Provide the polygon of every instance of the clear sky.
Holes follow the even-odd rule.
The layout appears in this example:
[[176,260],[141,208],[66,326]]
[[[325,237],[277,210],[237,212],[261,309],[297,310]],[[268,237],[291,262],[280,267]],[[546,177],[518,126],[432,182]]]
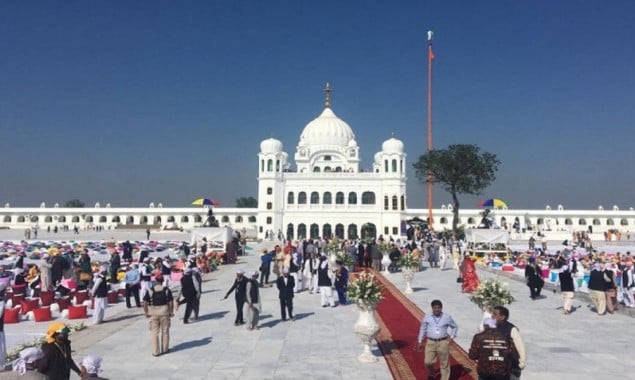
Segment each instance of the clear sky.
[[[463,207],[476,207],[477,198],[502,198],[514,209],[564,206],[568,210],[634,206],[635,58],[635,1],[618,1],[297,1],[208,1],[1,1],[0,13],[0,203],[30,207],[78,198],[88,204],[146,207],[151,201],[169,207],[187,207],[194,198],[208,196],[232,208],[237,197],[257,196],[257,156],[260,141],[272,136],[284,142],[284,149],[292,158],[303,127],[322,112],[325,82],[331,83],[333,111],[353,128],[362,154],[362,168],[371,169],[373,156],[392,133],[405,143],[409,161],[408,207],[426,208],[425,186],[418,183],[410,166],[426,148],[426,31],[434,30],[433,121],[435,149],[458,143],[475,144],[502,160],[496,181],[479,197],[461,197]],[[449,203],[451,197],[440,189],[435,192],[434,207]]]

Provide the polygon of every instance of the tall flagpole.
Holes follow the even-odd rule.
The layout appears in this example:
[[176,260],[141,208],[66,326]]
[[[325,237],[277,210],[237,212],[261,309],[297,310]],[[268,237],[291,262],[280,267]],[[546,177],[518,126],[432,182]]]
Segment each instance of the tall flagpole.
[[[432,44],[433,32],[428,30],[428,59],[427,82],[427,150],[429,154],[433,147],[432,142],[432,63],[434,56],[432,49]],[[433,185],[431,172],[429,170],[428,177],[428,223],[430,228],[432,228],[433,222],[432,208],[433,206]]]

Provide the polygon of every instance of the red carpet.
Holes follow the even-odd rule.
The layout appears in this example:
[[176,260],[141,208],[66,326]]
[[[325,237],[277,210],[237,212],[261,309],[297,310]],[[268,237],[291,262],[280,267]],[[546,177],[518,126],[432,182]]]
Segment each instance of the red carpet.
[[[384,356],[395,379],[427,379],[428,374],[424,364],[424,353],[414,350],[416,343],[421,321],[425,313],[400,292],[392,283],[388,281],[380,274],[375,272],[377,278],[386,287],[385,298],[379,305],[377,309],[377,314],[381,329],[377,338],[378,344]],[[450,353],[451,379],[458,380],[477,379],[476,364],[470,359],[465,351],[455,342],[450,343]],[[440,379],[440,373],[437,366],[435,379]]]

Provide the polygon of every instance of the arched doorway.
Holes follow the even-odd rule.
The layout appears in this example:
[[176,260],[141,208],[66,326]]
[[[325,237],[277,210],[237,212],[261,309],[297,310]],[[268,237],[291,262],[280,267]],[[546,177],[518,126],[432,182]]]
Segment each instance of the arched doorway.
[[307,234],[306,225],[302,223],[298,225],[298,231],[297,231],[299,239],[303,239],[307,238]]
[[330,224],[324,224],[323,227],[323,231],[322,235],[323,237],[328,239],[332,238],[332,229]]
[[320,237],[319,227],[318,224],[314,224],[316,223],[310,225],[310,233],[309,237],[312,239],[316,239]]
[[342,224],[337,224],[335,227],[335,236],[339,239],[344,239],[344,225]]
[[372,223],[366,223],[362,225],[361,229],[361,233],[362,239],[374,239],[377,237],[377,233],[376,226]]
[[347,233],[348,239],[358,239],[359,235],[358,237],[357,225],[355,224],[349,224],[348,227],[348,231]]
[[289,240],[293,240],[294,238],[294,225],[291,223],[289,223],[287,227],[286,236],[288,241]]

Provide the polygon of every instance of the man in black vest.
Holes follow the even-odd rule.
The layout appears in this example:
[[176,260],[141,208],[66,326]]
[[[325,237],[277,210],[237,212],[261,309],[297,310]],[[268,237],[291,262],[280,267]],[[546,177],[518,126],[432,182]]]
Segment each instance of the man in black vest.
[[248,280],[244,276],[244,272],[241,268],[236,271],[236,277],[234,282],[232,286],[228,291],[224,297],[226,300],[230,294],[235,290],[235,301],[236,305],[237,313],[235,321],[235,327],[240,325],[245,324],[243,313],[243,309],[246,299],[246,285]]
[[91,291],[93,298],[94,305],[93,318],[93,324],[101,324],[104,319],[105,309],[107,305],[108,285],[105,276],[107,271],[107,267],[101,267],[99,274],[95,278],[93,287]]
[[606,298],[605,293],[606,285],[604,279],[604,274],[600,263],[594,263],[593,268],[590,273],[589,281],[588,286],[589,291],[589,295],[593,302],[595,306],[598,315],[604,315],[606,310]]
[[526,362],[526,352],[524,343],[517,327],[508,321],[509,315],[509,311],[506,307],[498,305],[500,306],[495,306],[492,312],[492,316],[496,321],[496,328],[502,332],[506,337],[510,338],[518,354],[518,363],[512,363],[512,373],[510,379],[515,380],[520,379],[521,371],[525,368]]
[[282,276],[278,277],[276,281],[276,284],[279,291],[279,296],[281,311],[281,315],[282,321],[287,321],[287,311],[291,321],[295,321],[295,317],[293,315],[293,302],[294,292],[293,290],[295,285],[294,278],[289,276],[289,268],[283,268],[283,272]]
[[200,287],[197,278],[193,276],[193,272],[191,268],[185,268],[181,280],[181,287],[179,299],[183,297],[184,301],[183,301],[186,305],[183,321],[184,325],[185,324],[189,323],[190,314],[197,309],[197,304],[199,300],[199,291]]
[[[152,342],[152,355],[156,357],[169,352],[169,331],[171,323],[170,318],[174,316],[173,309],[173,298],[171,290],[163,285],[163,276],[159,272],[156,276],[156,284],[145,293],[143,306],[146,317],[150,318],[150,322]],[[159,341],[159,333],[161,333],[161,341]]]

